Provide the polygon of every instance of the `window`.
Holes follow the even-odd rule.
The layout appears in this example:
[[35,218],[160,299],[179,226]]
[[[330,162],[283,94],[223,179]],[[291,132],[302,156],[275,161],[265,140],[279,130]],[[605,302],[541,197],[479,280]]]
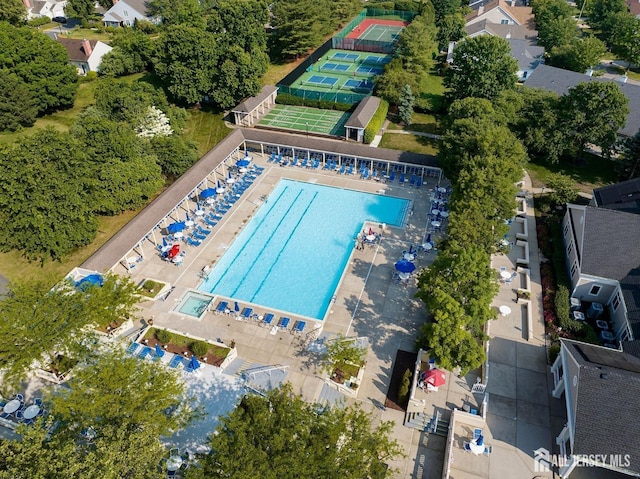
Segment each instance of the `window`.
[[613,299],[612,304],[612,308],[614,312],[617,310],[621,302],[620,293],[616,293],[615,297]]
[[571,268],[571,271],[570,274],[572,278],[575,275],[577,267],[577,262],[574,262]]
[[573,251],[573,242],[571,241],[568,246],[567,249],[567,256],[570,256]]
[[589,294],[592,295],[597,296],[599,293],[601,289],[601,286],[597,285],[593,285],[590,290]]
[[502,19],[500,23],[504,25],[509,24],[509,23],[508,19]]
[[125,16],[129,17],[128,16],[128,12],[127,10],[123,10],[124,17]]
[[564,231],[564,237],[568,237],[567,236],[569,232],[569,224],[568,222],[565,226]]

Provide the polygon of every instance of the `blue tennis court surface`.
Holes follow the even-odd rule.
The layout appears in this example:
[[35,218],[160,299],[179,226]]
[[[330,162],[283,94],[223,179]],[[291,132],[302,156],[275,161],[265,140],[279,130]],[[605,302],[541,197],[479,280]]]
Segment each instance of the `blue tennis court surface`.
[[337,60],[354,62],[358,60],[360,56],[359,54],[354,54],[338,52],[332,56],[332,59]]
[[337,71],[344,72],[348,71],[350,67],[350,66],[345,64],[329,63],[324,63],[324,65],[322,65],[321,70]]
[[376,56],[368,55],[363,61],[363,63],[370,64],[374,64],[383,65],[388,63],[392,60],[390,56]]
[[372,74],[377,75],[382,74],[384,70],[382,68],[369,66],[359,66],[356,71],[361,74]]
[[346,87],[353,88],[366,89],[370,89],[373,87],[373,83],[367,80],[350,79],[345,82],[344,86]]
[[315,84],[315,85],[332,86],[338,81],[338,78],[334,77],[329,77],[316,75],[312,75],[307,81],[306,83]]

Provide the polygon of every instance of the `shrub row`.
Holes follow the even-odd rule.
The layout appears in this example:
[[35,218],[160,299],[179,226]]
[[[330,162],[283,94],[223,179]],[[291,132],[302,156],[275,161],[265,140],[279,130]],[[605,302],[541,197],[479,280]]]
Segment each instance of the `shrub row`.
[[277,95],[276,103],[285,105],[300,106],[304,106],[329,110],[346,111],[350,111],[354,106],[350,104],[327,101],[328,100],[315,100],[298,97],[294,95],[282,93]]
[[389,106],[388,101],[381,99],[380,105],[369,122],[364,131],[364,143],[369,144],[372,142],[376,134],[380,129],[384,123],[388,112]]

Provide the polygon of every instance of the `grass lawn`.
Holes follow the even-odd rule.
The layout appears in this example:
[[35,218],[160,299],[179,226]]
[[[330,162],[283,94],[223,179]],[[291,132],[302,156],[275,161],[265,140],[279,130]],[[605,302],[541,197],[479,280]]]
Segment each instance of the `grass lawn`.
[[223,113],[216,113],[200,109],[189,109],[189,118],[185,130],[184,137],[189,140],[195,141],[198,145],[198,153],[201,157],[225,137],[231,131],[225,124],[223,120]]
[[275,85],[283,78],[299,65],[306,58],[302,57],[297,60],[293,60],[286,62],[275,64],[270,64],[268,68],[266,73],[262,76],[262,85]]
[[420,92],[415,96],[425,101],[425,100],[429,103],[430,107],[429,106],[430,111],[439,111],[442,109],[444,100],[444,94],[446,90],[443,84],[443,77],[437,74],[437,72],[431,71],[426,76],[425,74],[420,84]]
[[392,133],[385,133],[379,146],[383,148],[387,148],[412,152],[417,153],[433,155],[437,155],[438,150],[435,141],[428,138],[412,135]]
[[585,161],[584,164],[577,165],[565,161],[551,165],[543,163],[528,163],[526,169],[531,177],[533,187],[539,188],[543,186],[546,180],[551,173],[561,173],[574,179],[578,188],[581,192],[592,194],[592,189],[614,183],[618,181],[614,171],[614,165],[612,161],[604,159],[592,154],[587,153],[583,155]]
[[412,118],[412,125],[406,126],[396,123],[397,118],[392,119],[395,121],[390,121],[388,128],[389,130],[393,129],[409,131],[415,131],[436,134],[440,134],[439,123],[439,119],[433,114],[414,112]]
[[105,32],[99,32],[94,29],[78,28],[74,28],[71,30],[63,30],[63,34],[58,32],[60,38],[82,39],[93,40],[98,40],[107,43],[111,42],[112,34]]

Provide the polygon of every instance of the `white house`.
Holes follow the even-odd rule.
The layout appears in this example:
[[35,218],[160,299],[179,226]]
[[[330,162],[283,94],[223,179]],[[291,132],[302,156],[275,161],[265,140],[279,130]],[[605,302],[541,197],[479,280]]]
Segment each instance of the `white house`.
[[84,40],[61,38],[57,38],[57,41],[65,47],[69,56],[70,63],[76,67],[79,75],[84,75],[91,71],[98,73],[103,56],[112,50],[112,47],[100,41],[83,39]]
[[64,10],[68,0],[23,0],[23,3],[27,11],[27,17],[30,19],[41,17],[46,17],[50,18],[65,16]]
[[485,20],[491,23],[507,25],[521,25],[526,26],[531,30],[535,29],[534,18],[531,7],[517,6],[512,6],[511,3],[504,0],[494,0],[482,6],[465,17],[465,22],[466,26]]
[[147,16],[147,0],[114,0],[114,5],[103,15],[103,22],[105,26],[119,27],[120,26],[133,26],[136,20],[145,20],[154,23],[159,23],[158,19]]

